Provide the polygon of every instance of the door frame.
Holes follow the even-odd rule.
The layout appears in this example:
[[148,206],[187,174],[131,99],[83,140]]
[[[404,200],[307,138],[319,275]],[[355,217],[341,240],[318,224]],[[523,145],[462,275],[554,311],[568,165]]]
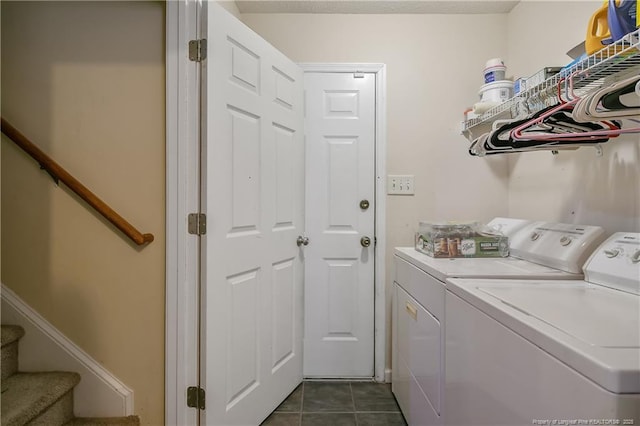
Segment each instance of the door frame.
[[166,215],[166,249],[165,338],[165,425],[197,425],[199,421],[199,410],[187,407],[186,395],[188,386],[199,386],[199,349],[198,340],[200,324],[199,314],[200,296],[199,279],[200,237],[188,233],[187,217],[189,213],[199,212],[200,150],[200,72],[198,64],[188,59],[188,42],[199,37],[200,27],[198,20],[202,7],[201,0],[176,0],[166,2]]
[[377,382],[391,381],[385,376],[386,353],[386,269],[385,265],[386,255],[386,127],[386,65],[379,63],[298,63],[305,73],[354,73],[358,72],[375,74],[375,177],[375,229],[374,233],[376,240],[374,255],[375,268],[374,273],[374,377]]

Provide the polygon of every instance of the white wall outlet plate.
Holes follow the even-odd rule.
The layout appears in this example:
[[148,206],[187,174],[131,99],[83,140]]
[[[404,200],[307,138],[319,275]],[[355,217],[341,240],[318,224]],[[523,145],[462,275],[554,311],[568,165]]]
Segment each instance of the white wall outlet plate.
[[414,175],[388,175],[387,180],[387,194],[392,195],[414,195]]

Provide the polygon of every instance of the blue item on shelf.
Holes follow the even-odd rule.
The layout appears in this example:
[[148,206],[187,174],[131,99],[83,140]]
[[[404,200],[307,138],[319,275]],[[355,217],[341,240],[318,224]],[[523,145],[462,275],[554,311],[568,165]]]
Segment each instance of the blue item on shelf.
[[569,74],[569,70],[570,70],[572,66],[582,61],[588,57],[587,53],[584,53],[578,57],[568,64],[561,69],[560,74],[561,76],[566,78]]
[[607,20],[612,39],[615,42],[636,29],[636,22],[637,4],[636,0],[609,0]]

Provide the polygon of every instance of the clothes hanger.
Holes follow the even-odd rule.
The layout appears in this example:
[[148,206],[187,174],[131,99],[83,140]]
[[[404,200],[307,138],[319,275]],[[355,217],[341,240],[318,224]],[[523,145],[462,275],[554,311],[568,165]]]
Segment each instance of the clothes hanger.
[[547,112],[556,106],[539,111],[531,117],[521,120],[516,120],[505,124],[489,133],[486,138],[477,141],[475,149],[482,148],[488,152],[505,152],[514,150],[516,148],[522,149],[535,147],[539,145],[545,145],[553,144],[557,145],[568,144],[577,142],[598,143],[606,142],[609,139],[600,137],[575,137],[569,140],[564,140],[554,141],[553,135],[571,132],[575,135],[578,132],[584,132],[603,129],[602,125],[597,123],[578,123],[571,119],[570,115],[563,112],[557,113],[549,118],[547,122],[543,122],[529,128],[527,132],[533,131],[545,134],[550,134],[550,138],[545,140],[529,140],[529,138],[524,138],[521,140],[514,140],[511,136],[511,130],[537,117],[543,116]]
[[[640,92],[640,75],[637,75],[596,91],[579,100],[574,111],[574,118],[579,121],[591,121],[604,118],[622,118],[640,115],[640,105],[626,105],[620,100],[621,96]],[[640,100],[640,94],[637,99]]]
[[633,80],[636,81],[628,84],[623,87],[604,95],[601,100],[601,103],[603,107],[609,110],[629,109],[640,108],[640,104],[636,105],[629,105],[622,102],[621,98],[625,95],[632,94],[636,95],[636,100],[640,100],[640,96],[637,95],[640,82],[640,76],[636,76]]
[[[640,132],[640,127],[626,129],[622,129],[620,123],[615,121],[600,121],[578,122],[572,119],[570,112],[559,111],[554,114],[546,115],[547,125],[555,119],[566,120],[570,128],[568,132],[551,132],[545,131],[539,126],[529,126],[525,128],[521,126],[510,133],[510,138],[514,143],[519,142],[562,140],[575,142],[582,141],[591,143],[596,142],[605,142],[610,138],[619,136],[620,134]],[[581,129],[577,126],[573,126],[574,123],[587,126]],[[558,113],[568,114],[563,118],[559,118]],[[555,128],[561,128],[565,126],[561,125]]]
[[485,141],[488,134],[489,133],[484,133],[486,134],[483,134],[475,140],[473,142],[469,149],[469,153],[472,155],[477,156],[483,156],[487,154],[487,153],[484,147],[484,139]]
[[[604,96],[610,95],[610,101],[633,91],[640,90],[635,84],[640,84],[640,75],[603,89],[584,98],[577,96],[574,90],[573,80],[580,72],[575,72],[567,78],[562,78],[557,82],[554,93],[549,94],[552,86],[545,88],[531,96],[524,105],[535,107],[547,106],[534,114],[524,119],[503,120],[493,123],[491,132],[482,135],[474,141],[469,150],[470,154],[481,156],[501,153],[522,152],[540,150],[551,150],[555,153],[559,150],[569,149],[573,150],[585,145],[595,147],[599,155],[603,155],[600,144],[621,134],[640,132],[640,128],[622,129],[620,122],[610,121],[577,120],[573,113],[579,103],[590,112],[594,107],[588,108],[597,98],[596,106]],[[548,106],[550,100],[557,101],[555,105]],[[629,87],[633,81],[633,90]],[[626,109],[635,109],[622,105]],[[603,112],[596,109],[596,113]],[[614,117],[608,114],[607,118]]]
[[[545,132],[535,132],[536,128],[535,126],[542,123],[547,119],[562,111],[569,111],[570,115],[575,109],[575,107],[581,99],[575,93],[573,89],[573,78],[579,73],[573,73],[565,84],[565,93],[569,99],[566,100],[562,98],[561,84],[564,79],[559,80],[557,90],[558,97],[560,103],[516,127],[509,133],[509,139],[515,142],[533,141],[568,140],[575,142],[580,141],[591,143],[599,143],[606,142],[609,137],[614,137],[624,133],[635,133],[640,132],[640,127],[625,129],[621,129],[619,124],[608,121],[598,121],[600,128],[595,128],[590,131],[582,132],[556,133],[552,134]],[[597,124],[590,120],[586,120],[585,123]],[[577,124],[575,117],[571,121]],[[608,93],[615,89],[609,88]],[[623,84],[619,84],[616,88],[623,86]],[[588,103],[584,106],[588,109]]]

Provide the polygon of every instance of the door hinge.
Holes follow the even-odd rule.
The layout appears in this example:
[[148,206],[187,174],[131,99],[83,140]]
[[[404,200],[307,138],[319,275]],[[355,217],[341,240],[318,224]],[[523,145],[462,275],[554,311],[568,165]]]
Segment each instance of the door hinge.
[[189,234],[196,235],[202,235],[206,234],[206,215],[201,213],[192,213],[188,215],[188,230]]
[[189,40],[189,58],[191,61],[200,62],[207,58],[207,39],[198,39],[196,40]]
[[200,410],[205,410],[205,390],[199,387],[192,386],[187,388],[187,406],[191,408],[196,408]]

